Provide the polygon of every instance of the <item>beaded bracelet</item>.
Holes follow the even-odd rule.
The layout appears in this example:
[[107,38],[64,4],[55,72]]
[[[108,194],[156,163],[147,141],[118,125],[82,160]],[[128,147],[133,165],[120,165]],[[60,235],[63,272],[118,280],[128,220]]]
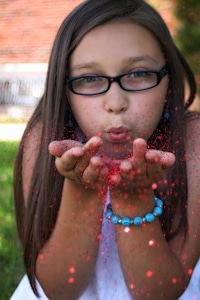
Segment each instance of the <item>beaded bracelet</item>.
[[107,206],[105,215],[107,219],[111,221],[114,225],[120,224],[124,226],[129,226],[133,225],[136,226],[140,226],[144,224],[145,223],[149,223],[154,221],[156,217],[161,215],[163,211],[163,205],[164,205],[163,201],[155,196],[154,195],[154,199],[155,205],[152,211],[152,212],[147,213],[143,216],[145,217],[138,216],[131,218],[126,216],[122,217],[119,216],[114,214],[112,209],[112,205],[109,203]]

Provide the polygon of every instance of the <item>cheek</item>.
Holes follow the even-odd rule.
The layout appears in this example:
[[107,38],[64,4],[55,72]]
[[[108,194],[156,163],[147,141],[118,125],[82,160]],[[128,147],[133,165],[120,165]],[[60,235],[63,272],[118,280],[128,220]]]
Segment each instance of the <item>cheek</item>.
[[147,100],[139,101],[137,107],[137,113],[135,113],[136,119],[136,124],[139,135],[145,137],[143,138],[148,139],[150,137],[157,126],[161,118],[163,111],[165,101],[163,95],[161,94],[156,94],[151,96],[147,95]]
[[96,106],[88,104],[84,103],[86,104],[76,105],[71,105],[72,110],[75,118],[78,124],[83,131],[86,136],[92,136],[99,132],[100,129],[98,123],[99,116],[98,109]]

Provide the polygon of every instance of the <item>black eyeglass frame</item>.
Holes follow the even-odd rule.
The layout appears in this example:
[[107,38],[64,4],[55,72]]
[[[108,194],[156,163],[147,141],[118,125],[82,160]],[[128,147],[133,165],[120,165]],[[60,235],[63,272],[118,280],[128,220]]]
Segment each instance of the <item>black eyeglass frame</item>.
[[[159,70],[161,71],[149,70],[142,70],[125,73],[122,74],[114,77],[110,76],[100,75],[91,75],[79,76],[71,78],[66,78],[66,85],[69,87],[70,91],[74,93],[75,94],[85,96],[90,96],[99,95],[105,93],[109,90],[111,85],[113,82],[117,82],[119,85],[123,90],[132,92],[137,91],[142,91],[151,89],[159,85],[163,77],[167,75],[169,72],[168,68],[168,64],[167,63]],[[121,83],[121,79],[122,77],[130,74],[134,74],[141,73],[153,73],[157,75],[157,83],[152,86],[142,89],[132,89],[124,88],[122,84]],[[77,80],[78,79],[86,78],[88,77],[99,77],[107,79],[108,83],[108,87],[104,90],[100,92],[90,94],[84,93],[80,93],[75,91],[73,87],[73,82]]]

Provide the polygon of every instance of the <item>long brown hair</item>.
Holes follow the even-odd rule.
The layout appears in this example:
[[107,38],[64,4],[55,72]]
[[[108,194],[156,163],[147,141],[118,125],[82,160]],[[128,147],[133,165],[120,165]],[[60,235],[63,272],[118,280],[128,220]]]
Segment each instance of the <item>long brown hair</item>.
[[[36,294],[35,273],[36,260],[39,252],[50,236],[55,224],[60,204],[64,178],[55,170],[55,158],[49,155],[48,146],[52,140],[76,139],[75,132],[67,125],[73,117],[66,94],[65,80],[69,72],[69,60],[71,54],[85,34],[93,28],[116,18],[123,18],[141,24],[150,30],[158,40],[168,64],[170,82],[166,100],[166,105],[170,112],[171,116],[167,121],[162,117],[158,126],[148,142],[149,147],[154,147],[174,152],[177,156],[175,165],[168,174],[168,188],[166,193],[160,195],[166,202],[166,208],[161,220],[162,228],[167,240],[187,225],[186,207],[187,203],[187,186],[184,140],[184,109],[192,103],[196,88],[193,75],[186,61],[176,47],[164,22],[158,13],[150,6],[142,0],[89,0],[83,2],[66,17],[57,33],[50,58],[44,94],[29,121],[20,144],[15,164],[14,177],[14,189],[17,225],[19,234],[23,249],[25,267],[33,289]],[[22,169],[23,151],[26,135],[39,121],[42,125],[41,146],[33,172],[31,186],[28,199],[27,207],[25,209],[22,185]],[[172,223],[178,205],[181,210],[181,219],[176,231],[172,232]],[[187,80],[189,88],[189,98],[184,102],[185,93],[184,87]],[[168,143],[164,144],[158,137],[167,136]],[[73,119],[75,129],[79,127]]]

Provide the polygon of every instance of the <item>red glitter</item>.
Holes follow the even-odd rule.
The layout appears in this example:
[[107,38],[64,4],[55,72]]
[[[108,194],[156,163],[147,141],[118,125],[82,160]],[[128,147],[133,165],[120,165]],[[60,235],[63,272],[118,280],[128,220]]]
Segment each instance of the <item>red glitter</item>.
[[188,269],[188,275],[192,275],[193,271],[192,269]]
[[146,272],[146,276],[150,278],[151,276],[152,278],[153,272],[150,270]]
[[70,267],[69,270],[69,271],[71,274],[75,273],[75,268],[74,267]]
[[173,278],[172,281],[173,284],[177,283],[177,279],[175,278]]
[[40,255],[39,253],[39,257],[42,261],[44,258],[44,256],[42,253]]
[[157,184],[155,183],[152,184],[152,188],[153,190],[157,189]]
[[68,281],[70,283],[74,283],[75,279],[72,277],[70,277]]
[[148,244],[150,245],[148,246],[154,246],[155,245],[155,241],[154,240],[150,240]]

